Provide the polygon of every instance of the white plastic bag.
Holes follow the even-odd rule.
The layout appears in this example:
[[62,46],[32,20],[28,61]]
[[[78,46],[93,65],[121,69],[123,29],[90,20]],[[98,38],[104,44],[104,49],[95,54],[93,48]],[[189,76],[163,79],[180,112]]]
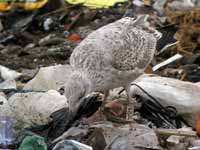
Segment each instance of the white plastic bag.
[[[191,126],[195,127],[196,122],[198,117],[198,114],[200,114],[200,87],[199,83],[194,83],[182,81],[175,79],[163,77],[155,76],[150,76],[144,75],[139,78],[135,81],[134,82],[142,88],[152,96],[159,100],[160,104],[164,106],[172,106],[176,108],[179,114],[181,114],[185,119]],[[151,100],[146,94],[142,92],[139,88],[132,84],[131,88],[130,93],[132,96],[137,95],[139,95],[150,100]]]

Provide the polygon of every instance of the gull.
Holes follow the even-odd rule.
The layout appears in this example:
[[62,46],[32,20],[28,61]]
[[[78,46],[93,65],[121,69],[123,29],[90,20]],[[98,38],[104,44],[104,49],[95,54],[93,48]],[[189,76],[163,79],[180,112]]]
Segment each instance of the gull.
[[102,27],[88,35],[74,50],[70,58],[70,65],[76,70],[71,74],[70,74],[68,79],[64,86],[64,93],[68,100],[69,104],[73,107],[72,111],[76,111],[78,106],[85,95],[92,92],[99,92],[104,93],[106,97],[110,90],[119,87],[124,87],[127,93],[129,100],[130,83],[138,77],[143,74],[144,71],[153,58],[156,48],[157,41],[161,38],[161,33],[149,26],[147,19],[149,15],[142,15],[137,17],[137,19],[126,17],[121,19]]

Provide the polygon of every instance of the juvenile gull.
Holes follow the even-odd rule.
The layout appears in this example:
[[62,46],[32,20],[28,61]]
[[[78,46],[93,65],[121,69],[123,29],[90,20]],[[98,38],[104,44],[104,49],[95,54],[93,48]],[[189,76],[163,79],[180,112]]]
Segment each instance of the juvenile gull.
[[161,33],[150,27],[147,21],[148,15],[144,16],[140,16],[135,20],[129,17],[123,18],[115,22],[102,27],[88,35],[74,50],[70,58],[70,64],[75,70],[70,76],[68,80],[65,85],[65,94],[69,101],[69,104],[73,106],[78,105],[82,98],[86,95],[91,92],[101,92],[107,95],[109,90],[115,88],[123,86],[126,90],[127,93],[129,93],[130,83],[143,73],[144,70],[151,61],[155,53],[157,40],[161,37]]

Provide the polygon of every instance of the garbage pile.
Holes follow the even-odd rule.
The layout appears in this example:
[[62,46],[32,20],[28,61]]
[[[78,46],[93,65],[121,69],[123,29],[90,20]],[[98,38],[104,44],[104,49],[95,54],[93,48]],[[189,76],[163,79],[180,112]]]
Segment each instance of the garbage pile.
[[[199,137],[200,131],[200,61],[200,28],[199,23],[200,13],[200,4],[198,0],[152,0],[111,0],[107,1],[101,0],[60,0],[8,1],[0,1],[0,149],[39,150],[66,150],[70,149],[81,150],[135,150],[150,149],[189,150],[200,149],[200,141]],[[108,94],[97,92],[92,92],[80,98],[79,102],[72,104],[65,95],[66,90],[65,85],[72,77],[75,70],[69,63],[70,57],[74,50],[89,34],[106,25],[124,17],[131,17],[135,20],[144,14],[149,16],[147,20],[153,31],[162,33],[162,38],[158,40],[154,58],[146,68],[143,74],[130,84],[129,96],[123,86],[112,90]],[[127,111],[131,107],[135,112]],[[68,92],[77,87],[71,87]],[[77,95],[82,90],[78,88]]]

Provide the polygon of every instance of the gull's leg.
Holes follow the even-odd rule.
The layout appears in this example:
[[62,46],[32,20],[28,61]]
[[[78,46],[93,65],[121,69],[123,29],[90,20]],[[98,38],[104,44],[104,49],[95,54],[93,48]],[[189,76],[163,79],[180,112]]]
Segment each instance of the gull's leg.
[[133,121],[134,111],[134,101],[132,97],[130,95],[130,85],[129,85],[124,88],[126,92],[127,96],[128,104],[127,106],[126,119],[130,121]]
[[104,110],[104,106],[106,105],[108,96],[109,94],[109,90],[108,90],[104,92],[104,96],[103,101],[101,106],[101,110]]
[[106,104],[107,100],[107,99],[109,95],[109,90],[105,91],[107,92],[104,92],[104,101]]
[[102,104],[99,109],[100,111],[100,115],[103,116],[104,108],[107,102],[107,98],[109,94],[109,90],[102,92],[104,94],[104,98],[103,99]]

